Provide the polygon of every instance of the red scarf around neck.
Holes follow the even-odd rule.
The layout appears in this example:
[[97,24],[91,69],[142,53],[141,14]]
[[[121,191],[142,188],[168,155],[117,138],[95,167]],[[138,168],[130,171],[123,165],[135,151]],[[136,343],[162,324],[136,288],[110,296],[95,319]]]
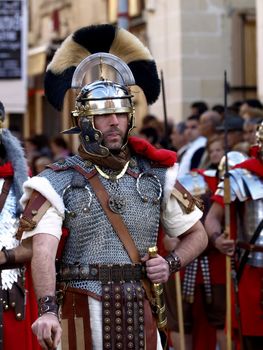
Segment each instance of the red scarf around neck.
[[177,159],[177,157],[176,152],[165,149],[157,149],[147,141],[141,138],[132,136],[128,138],[128,143],[131,150],[131,153],[134,153],[142,156],[150,160],[158,166],[163,167],[169,167],[173,166]]

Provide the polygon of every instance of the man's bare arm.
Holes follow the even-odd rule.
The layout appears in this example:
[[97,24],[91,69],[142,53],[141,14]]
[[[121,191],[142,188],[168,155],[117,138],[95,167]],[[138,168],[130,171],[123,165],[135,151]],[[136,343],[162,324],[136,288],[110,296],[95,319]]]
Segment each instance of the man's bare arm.
[[[192,226],[192,227],[179,237],[180,240],[174,249],[174,253],[179,257],[180,261],[182,267],[186,265],[199,256],[206,247],[208,242],[208,238],[203,226],[199,220],[197,223]],[[148,278],[154,283],[162,283],[167,282],[170,274],[169,267],[165,259],[159,255],[155,258],[149,259],[148,253],[142,259],[142,261],[146,261],[146,269]],[[175,243],[175,240],[172,241]]]
[[219,204],[215,202],[214,202],[209,210],[208,214],[207,214],[205,222],[205,226],[207,233],[209,237],[211,239],[215,232],[216,233],[220,234],[222,231],[222,224],[224,217],[224,211],[223,207]]
[[184,267],[192,261],[203,252],[206,247],[208,243],[208,239],[207,234],[201,222],[199,221],[194,225],[182,235],[178,237],[180,241],[176,248],[175,247],[174,253],[180,258],[181,266]]
[[56,273],[55,272],[55,259],[59,241],[56,237],[48,234],[38,234],[33,237],[33,254],[31,263],[32,269],[32,274],[36,296],[39,298],[49,295],[50,296],[55,294]]
[[235,247],[234,242],[234,240],[230,239],[226,239],[224,234],[222,234],[222,229],[224,217],[224,209],[221,205],[216,202],[214,202],[209,211],[206,218],[205,223],[205,227],[211,242],[221,253],[231,256],[233,255]]
[[[55,259],[59,241],[56,237],[48,234],[38,234],[33,237],[33,255],[31,263],[33,282],[37,299],[47,296],[55,296],[56,287]],[[32,326],[33,333],[37,336],[39,343],[44,350],[56,349],[60,340],[61,334],[61,328],[57,316],[52,312],[45,313],[34,322]]]

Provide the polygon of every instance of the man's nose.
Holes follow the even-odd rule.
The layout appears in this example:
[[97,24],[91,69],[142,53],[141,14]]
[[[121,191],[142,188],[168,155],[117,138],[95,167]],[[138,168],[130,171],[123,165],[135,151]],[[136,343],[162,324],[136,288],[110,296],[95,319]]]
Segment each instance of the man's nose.
[[117,115],[118,114],[113,113],[109,115],[108,116],[110,123],[110,125],[119,125],[119,121]]

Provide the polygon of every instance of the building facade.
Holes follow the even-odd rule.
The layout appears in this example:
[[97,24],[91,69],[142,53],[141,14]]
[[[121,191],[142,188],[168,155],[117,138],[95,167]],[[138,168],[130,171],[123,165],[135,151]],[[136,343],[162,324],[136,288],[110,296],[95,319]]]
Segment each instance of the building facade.
[[[129,30],[138,36],[149,48],[158,65],[158,69],[163,72],[168,118],[175,122],[185,119],[190,113],[190,104],[195,101],[204,100],[211,107],[216,104],[223,104],[224,96],[224,71],[226,71],[230,88],[228,99],[229,103],[239,100],[263,95],[263,85],[258,76],[262,68],[257,59],[261,54],[259,38],[263,35],[263,26],[260,14],[263,18],[263,5],[261,0],[219,0],[119,0],[127,2],[129,11]],[[56,48],[66,36],[76,29],[86,25],[104,23],[118,23],[118,0],[29,0],[29,58],[28,73],[29,77],[28,96],[28,111],[23,124],[25,137],[35,133],[53,134],[69,127],[70,121],[69,115],[72,108],[72,98],[68,99],[62,114],[57,113],[45,100],[43,89],[43,75],[47,64]],[[162,119],[164,115],[162,97],[148,110],[139,93],[136,97],[138,127],[142,117],[149,111]]]

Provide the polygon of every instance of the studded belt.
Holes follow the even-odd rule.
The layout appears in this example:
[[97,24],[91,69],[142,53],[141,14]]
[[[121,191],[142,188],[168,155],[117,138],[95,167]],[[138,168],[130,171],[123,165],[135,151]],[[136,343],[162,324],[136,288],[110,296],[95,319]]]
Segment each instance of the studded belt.
[[117,282],[122,282],[139,281],[146,277],[146,273],[145,266],[141,264],[94,264],[80,265],[82,264],[74,265],[67,265],[61,264],[57,270],[57,280],[63,282],[61,281],[84,280],[88,280],[99,281],[103,284],[110,282],[119,283]]

